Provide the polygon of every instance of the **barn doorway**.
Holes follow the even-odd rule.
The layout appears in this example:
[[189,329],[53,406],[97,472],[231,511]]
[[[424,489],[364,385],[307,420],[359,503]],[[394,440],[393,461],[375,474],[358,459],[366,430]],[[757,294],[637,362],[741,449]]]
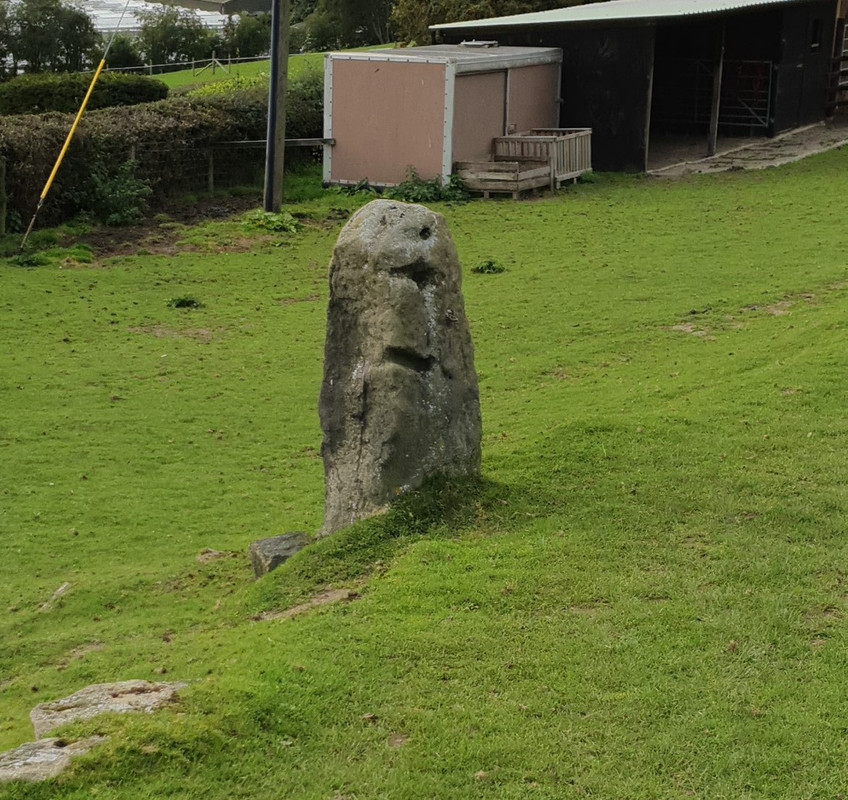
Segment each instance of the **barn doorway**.
[[659,25],[656,30],[648,151],[648,169],[654,169],[683,161],[689,161],[736,148],[752,137],[767,136],[773,134],[774,64],[778,54],[780,19],[776,14],[761,13],[725,19],[698,20],[691,22]]

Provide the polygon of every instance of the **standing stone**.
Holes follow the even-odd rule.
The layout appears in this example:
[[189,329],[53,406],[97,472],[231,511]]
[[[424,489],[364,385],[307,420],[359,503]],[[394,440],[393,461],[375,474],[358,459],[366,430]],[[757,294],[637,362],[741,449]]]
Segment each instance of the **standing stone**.
[[390,501],[436,474],[468,475],[480,472],[481,420],[472,345],[461,292],[461,272],[457,254],[443,217],[424,207],[377,199],[358,211],[341,231],[330,265],[330,284],[324,376],[318,407],[323,434],[322,452],[325,474],[325,519],[320,535],[328,535],[384,508]]

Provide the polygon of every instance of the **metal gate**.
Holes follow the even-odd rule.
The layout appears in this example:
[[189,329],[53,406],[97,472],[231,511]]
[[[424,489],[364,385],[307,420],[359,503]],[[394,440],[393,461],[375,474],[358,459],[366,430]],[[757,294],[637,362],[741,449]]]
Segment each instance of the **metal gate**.
[[[714,68],[716,62],[704,60],[686,60],[663,61],[663,72],[655,86],[655,95],[658,114],[656,121],[667,126],[709,125],[711,116]],[[719,127],[734,127],[765,131],[769,128],[772,104],[773,63],[769,61],[727,60],[723,65],[719,118]]]

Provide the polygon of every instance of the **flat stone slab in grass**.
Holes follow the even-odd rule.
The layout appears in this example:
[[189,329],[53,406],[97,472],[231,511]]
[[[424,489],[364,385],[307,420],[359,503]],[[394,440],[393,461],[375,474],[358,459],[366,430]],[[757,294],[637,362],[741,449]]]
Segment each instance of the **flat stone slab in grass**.
[[0,754],[0,783],[18,781],[38,782],[58,775],[67,767],[73,757],[86,753],[97,745],[106,741],[107,737],[96,736],[69,743],[61,739],[50,738],[24,744],[14,750]]
[[264,539],[253,542],[248,549],[256,578],[261,577],[275,569],[306,546],[309,542],[309,538],[305,533],[295,532]]
[[173,701],[179,689],[185,688],[186,683],[153,683],[141,680],[131,680],[109,684],[98,684],[87,687],[68,697],[36,706],[30,714],[36,737],[40,739],[56,728],[73,721],[88,719],[104,713],[151,712]]

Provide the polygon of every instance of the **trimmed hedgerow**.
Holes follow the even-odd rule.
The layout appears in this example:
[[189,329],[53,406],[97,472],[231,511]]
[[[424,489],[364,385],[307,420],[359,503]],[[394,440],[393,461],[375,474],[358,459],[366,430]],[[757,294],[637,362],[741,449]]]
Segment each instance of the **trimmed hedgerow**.
[[[86,74],[42,73],[17,77],[0,85],[0,114],[7,115],[47,113],[54,111],[72,113],[77,111],[90,85],[91,76]],[[157,101],[167,98],[168,88],[163,82],[146,76],[117,73],[104,73],[99,79],[90,98],[88,108],[92,110],[110,107],[132,105]]]
[[[322,136],[323,126],[323,93],[324,89],[323,72],[315,70],[302,73],[288,82],[286,102],[286,129],[288,138],[317,138]],[[265,126],[267,117],[268,75],[260,74],[250,79],[236,78],[218,83],[209,84],[193,92],[188,96],[193,100],[206,103],[229,112],[258,114],[261,119],[255,118],[247,123],[253,126]]]
[[[162,196],[205,188],[211,158],[227,167],[227,174],[250,184],[262,162],[262,149],[239,147],[231,142],[265,139],[267,120],[267,92],[257,90],[196,100],[183,98],[93,111],[84,117],[47,198],[40,219],[45,224],[55,223],[85,211],[100,216],[111,181],[146,185],[150,190],[149,202],[153,207]],[[7,162],[6,190],[11,221],[30,217],[72,122],[72,114],[49,114],[0,117],[0,154]],[[288,96],[287,135],[292,138],[310,138],[322,136],[322,92],[317,91],[317,80],[292,81]],[[110,215],[122,216],[119,209],[112,209]]]

